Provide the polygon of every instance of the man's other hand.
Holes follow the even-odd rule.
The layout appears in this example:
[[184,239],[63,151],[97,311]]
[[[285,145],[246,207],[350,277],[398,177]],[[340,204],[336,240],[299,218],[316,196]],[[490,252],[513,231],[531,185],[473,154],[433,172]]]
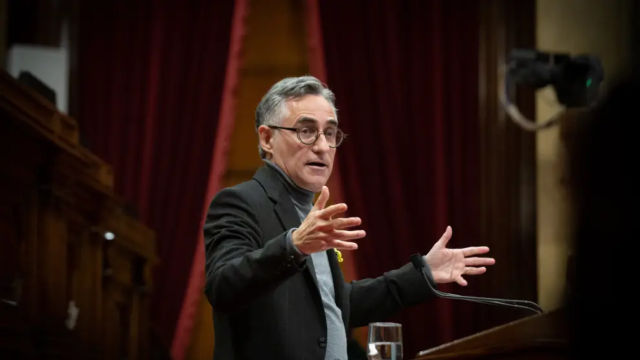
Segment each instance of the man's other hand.
[[446,247],[452,235],[452,230],[449,225],[442,236],[425,257],[425,259],[431,270],[435,283],[445,283],[456,282],[462,286],[466,286],[467,282],[462,275],[478,275],[486,272],[486,266],[495,264],[494,258],[476,257],[476,255],[481,255],[489,252],[489,248],[485,246],[473,247],[469,247],[461,249],[450,249]]

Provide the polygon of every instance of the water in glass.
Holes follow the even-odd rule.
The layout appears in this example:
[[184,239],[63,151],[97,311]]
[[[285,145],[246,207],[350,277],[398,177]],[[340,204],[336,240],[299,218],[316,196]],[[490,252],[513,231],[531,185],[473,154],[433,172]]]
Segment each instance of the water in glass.
[[368,331],[368,342],[367,355],[369,360],[402,360],[403,356],[402,345],[402,328],[400,324],[394,323],[370,323]]

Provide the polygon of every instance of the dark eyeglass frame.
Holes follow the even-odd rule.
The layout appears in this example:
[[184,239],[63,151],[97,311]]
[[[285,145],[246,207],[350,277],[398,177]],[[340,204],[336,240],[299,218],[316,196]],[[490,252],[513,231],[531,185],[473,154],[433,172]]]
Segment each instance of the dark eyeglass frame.
[[[284,127],[272,125],[267,126],[272,129],[282,130],[286,130],[296,132],[297,137],[300,142],[305,145],[311,146],[317,141],[321,134],[325,132],[317,130],[317,133],[313,141],[309,143],[303,141],[300,136],[300,131],[307,127]],[[340,146],[344,141],[348,135],[338,128],[335,129],[335,130],[342,133],[342,139],[335,146],[329,145],[330,148],[336,148]]]

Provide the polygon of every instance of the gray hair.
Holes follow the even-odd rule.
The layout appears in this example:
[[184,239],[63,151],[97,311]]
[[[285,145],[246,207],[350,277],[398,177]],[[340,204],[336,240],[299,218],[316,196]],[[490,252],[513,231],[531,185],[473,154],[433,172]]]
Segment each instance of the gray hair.
[[[337,117],[337,110],[335,107],[335,94],[314,76],[302,76],[300,77],[290,77],[282,80],[273,85],[263,97],[256,109],[255,124],[256,134],[260,125],[280,125],[286,116],[288,116],[288,110],[286,104],[286,100],[298,99],[307,95],[319,95],[324,97],[331,105]],[[266,153],[258,142],[259,156],[264,159],[266,157]]]

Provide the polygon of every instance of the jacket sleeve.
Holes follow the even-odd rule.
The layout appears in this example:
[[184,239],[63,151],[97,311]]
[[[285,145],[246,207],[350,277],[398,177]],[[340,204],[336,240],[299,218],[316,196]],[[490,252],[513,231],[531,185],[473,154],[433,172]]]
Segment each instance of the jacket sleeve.
[[205,292],[214,310],[224,313],[239,310],[258,297],[274,289],[290,277],[306,268],[306,260],[297,256],[287,237],[289,230],[262,244],[261,239],[262,235],[256,214],[249,203],[237,189],[227,188],[218,193],[210,204],[204,224],[205,270],[206,279]]
[[[399,269],[388,272],[378,278],[358,280],[347,284],[347,292],[350,296],[350,314],[349,323],[351,328],[365,326],[372,322],[385,321],[403,308],[419,304],[436,297],[426,283],[422,274],[409,263]],[[434,288],[436,287],[428,267],[426,268],[429,280]]]

